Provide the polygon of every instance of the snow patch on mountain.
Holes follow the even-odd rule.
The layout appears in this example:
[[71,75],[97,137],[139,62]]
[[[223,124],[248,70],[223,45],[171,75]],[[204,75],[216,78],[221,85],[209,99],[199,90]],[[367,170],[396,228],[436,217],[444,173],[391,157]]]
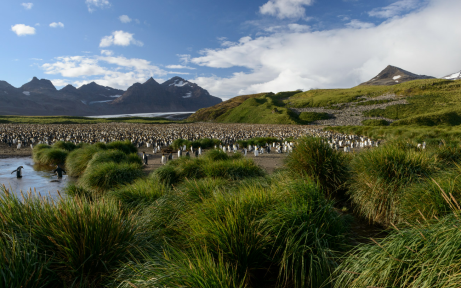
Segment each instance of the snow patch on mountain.
[[123,95],[113,95],[108,97],[117,98],[118,98],[122,96]]
[[182,96],[182,98],[191,98],[192,96],[192,92],[188,92],[188,94],[187,92],[185,96]]
[[174,80],[176,81],[168,86],[171,86],[173,85],[177,87],[182,87],[188,84],[189,84],[189,82],[180,80]]
[[23,91],[23,94],[27,96],[30,96],[30,92],[28,91]]
[[443,77],[443,79],[454,80],[456,80],[461,79],[461,71],[459,72],[457,72],[447,76]]
[[393,79],[393,80],[397,80],[397,79],[401,78],[401,75],[396,75],[398,76],[394,76]]

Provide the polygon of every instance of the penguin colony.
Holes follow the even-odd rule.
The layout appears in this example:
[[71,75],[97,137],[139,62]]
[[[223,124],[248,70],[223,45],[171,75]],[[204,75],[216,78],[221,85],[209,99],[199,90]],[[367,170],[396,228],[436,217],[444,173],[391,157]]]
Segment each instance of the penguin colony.
[[184,139],[192,141],[204,138],[219,139],[224,147],[229,146],[233,148],[235,143],[239,140],[246,140],[258,137],[274,137],[283,142],[288,138],[296,139],[306,135],[324,138],[333,149],[349,152],[355,148],[377,147],[379,143],[367,138],[356,135],[348,135],[300,125],[236,124],[199,123],[183,124],[146,124],[124,123],[101,123],[97,124],[54,124],[50,125],[32,124],[0,124],[0,141],[18,149],[28,147],[32,148],[38,144],[44,143],[50,145],[58,141],[72,142],[76,144],[83,142],[93,144],[99,142],[108,143],[114,141],[122,141],[129,140],[137,147],[148,147],[159,148],[167,146],[177,139]]

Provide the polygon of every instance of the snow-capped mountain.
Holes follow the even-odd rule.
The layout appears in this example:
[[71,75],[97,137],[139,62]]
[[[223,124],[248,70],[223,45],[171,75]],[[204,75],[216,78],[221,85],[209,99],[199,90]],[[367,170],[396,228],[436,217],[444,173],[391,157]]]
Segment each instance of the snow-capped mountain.
[[442,79],[455,80],[460,80],[461,78],[461,71],[458,72],[445,76],[446,77],[442,77]]

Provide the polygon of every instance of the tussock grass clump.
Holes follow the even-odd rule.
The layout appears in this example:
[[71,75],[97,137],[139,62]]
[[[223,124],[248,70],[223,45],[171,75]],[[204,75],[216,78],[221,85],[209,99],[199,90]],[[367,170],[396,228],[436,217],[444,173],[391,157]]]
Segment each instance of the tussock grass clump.
[[66,160],[66,171],[68,175],[73,177],[77,177],[81,176],[87,167],[88,164],[92,158],[94,154],[101,151],[102,149],[95,145],[87,145],[80,149],[76,149],[69,154]]
[[248,287],[245,283],[245,279],[238,280],[235,266],[230,265],[224,261],[222,256],[217,258],[212,256],[206,249],[196,249],[191,252],[183,252],[170,247],[166,253],[165,259],[158,265],[152,264],[159,261],[155,259],[148,259],[146,264],[137,263],[125,268],[119,272],[117,283],[119,288],[131,288],[135,282],[137,287],[141,288],[160,287],[180,287],[227,288],[243,288]]
[[157,169],[152,173],[152,177],[158,178],[161,182],[167,185],[177,184],[176,183],[181,180],[180,179],[179,173],[178,173],[173,165],[165,165]]
[[77,147],[74,143],[70,142],[67,142],[59,141],[55,143],[54,142],[53,147],[56,148],[61,149],[70,152],[76,149]]
[[30,239],[20,239],[13,234],[6,234],[4,231],[0,236],[0,272],[1,274],[0,287],[4,288],[15,287],[33,288],[48,287],[57,287],[59,283],[57,275],[51,269],[50,261],[47,261],[46,257]]
[[332,116],[327,113],[309,112],[301,112],[299,115],[299,119],[303,121],[309,122],[313,122],[319,120],[326,120],[332,118]]
[[183,146],[186,145],[186,147],[190,147],[191,142],[187,140],[183,139],[175,139],[171,145],[171,146],[174,150],[178,150],[181,149],[182,151]]
[[67,196],[74,197],[83,198],[89,201],[97,200],[95,198],[95,196],[92,192],[88,190],[83,188],[84,187],[79,186],[72,182],[70,182],[65,189],[65,192]]
[[203,138],[202,139],[196,140],[190,143],[190,147],[191,146],[196,149],[200,147],[203,149],[215,148],[214,147],[215,145],[219,145],[221,142],[221,141],[217,139]]
[[111,142],[105,145],[107,148],[108,149],[113,149],[121,151],[125,153],[126,154],[130,154],[135,153],[137,152],[137,148],[128,140],[124,141],[117,141]]
[[275,209],[268,212],[263,221],[271,238],[273,255],[273,261],[279,265],[279,283],[286,285],[290,284],[294,287],[321,287],[332,271],[336,268],[339,251],[344,250],[344,235],[348,226],[348,220],[340,216],[334,209],[332,201],[327,200],[318,188],[312,183],[306,183],[299,181],[294,181],[289,184],[287,188],[289,192],[286,200],[275,206]]
[[[9,231],[17,236],[17,240],[27,245],[29,240],[37,247],[38,255],[20,255],[20,257],[46,257],[45,261],[37,263],[32,262],[28,265],[47,265],[52,272],[57,274],[60,283],[59,287],[68,287],[68,285],[79,283],[79,286],[90,287],[97,286],[105,276],[109,275],[119,266],[121,261],[128,261],[133,253],[142,246],[136,240],[137,227],[134,220],[131,216],[122,216],[116,203],[111,201],[99,201],[90,203],[84,200],[76,198],[68,198],[55,201],[28,195],[21,200],[14,196],[3,191],[0,195],[0,214],[2,218],[0,225],[1,231]],[[22,274],[26,280],[29,274]],[[50,271],[42,271],[45,275]],[[5,241],[4,234],[0,236]]]
[[296,149],[288,155],[285,161],[285,166],[300,175],[306,176],[318,184],[327,195],[332,196],[336,194],[339,190],[343,188],[349,176],[348,166],[347,168],[348,157],[346,154],[332,149],[329,145],[320,138],[308,137],[304,137],[297,140]]
[[406,221],[422,221],[426,219],[431,219],[435,217],[439,218],[451,213],[453,208],[450,204],[453,199],[461,202],[461,177],[459,177],[461,172],[461,166],[440,172],[418,184],[412,185],[406,189],[402,197],[400,211]]
[[169,192],[169,188],[154,179],[150,178],[142,178],[136,180],[131,184],[123,186],[118,189],[108,192],[108,197],[115,199],[119,203],[120,203],[125,210],[130,211],[137,209],[142,209],[156,201],[160,197]]
[[125,160],[127,155],[123,152],[119,150],[105,150],[95,153],[92,158],[88,163],[88,167],[96,165],[103,163],[110,162],[119,163]]
[[230,183],[224,179],[218,178],[204,178],[197,180],[187,180],[177,189],[187,194],[190,200],[196,202],[202,202],[206,199],[213,197],[214,193],[223,190]]
[[382,240],[374,241],[375,243],[359,245],[344,261],[336,270],[334,277],[334,287],[340,288],[345,287],[355,288],[370,287],[419,287],[424,288],[461,287],[461,277],[459,273],[461,269],[461,251],[460,246],[461,236],[459,212],[455,213],[437,221],[431,221],[403,230],[395,230]]
[[436,151],[436,154],[437,158],[447,163],[448,165],[461,162],[461,146],[457,145],[445,145]]
[[45,165],[56,165],[65,163],[66,159],[68,155],[68,151],[56,148],[51,148],[47,149],[42,149],[38,151],[37,155],[35,155],[34,160],[36,164]]
[[427,153],[423,152],[405,151],[394,145],[387,145],[382,147],[359,153],[352,161],[352,167],[353,173],[351,178],[350,191],[351,198],[356,207],[358,213],[371,221],[387,226],[391,223],[398,223],[401,221],[400,208],[402,197],[406,188],[412,184],[421,182],[425,178],[431,175],[435,170],[435,160]]
[[216,149],[214,149],[209,151],[205,154],[205,158],[210,159],[208,160],[212,161],[229,160],[229,156],[224,152],[222,150]]
[[255,137],[257,138],[252,138],[248,140],[241,140],[237,141],[237,142],[241,148],[242,147],[246,148],[250,145],[255,145],[264,146],[267,144],[278,143],[281,141],[280,140],[274,137]]
[[89,190],[96,192],[104,192],[132,182],[136,179],[141,177],[143,173],[139,165],[135,164],[106,162],[108,163],[102,163],[87,168],[79,181],[80,185]]

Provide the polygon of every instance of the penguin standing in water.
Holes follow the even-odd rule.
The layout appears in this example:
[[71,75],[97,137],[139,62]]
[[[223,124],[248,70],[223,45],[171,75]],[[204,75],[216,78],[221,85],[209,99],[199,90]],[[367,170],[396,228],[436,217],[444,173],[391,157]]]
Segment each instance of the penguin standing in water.
[[58,175],[58,178],[62,178],[63,174],[63,173],[67,174],[66,171],[59,167],[59,165],[56,165],[56,169],[52,171],[53,173]]
[[10,173],[12,174],[16,172],[17,179],[18,178],[22,178],[22,171],[21,171],[23,168],[23,166],[20,166],[15,170]]

